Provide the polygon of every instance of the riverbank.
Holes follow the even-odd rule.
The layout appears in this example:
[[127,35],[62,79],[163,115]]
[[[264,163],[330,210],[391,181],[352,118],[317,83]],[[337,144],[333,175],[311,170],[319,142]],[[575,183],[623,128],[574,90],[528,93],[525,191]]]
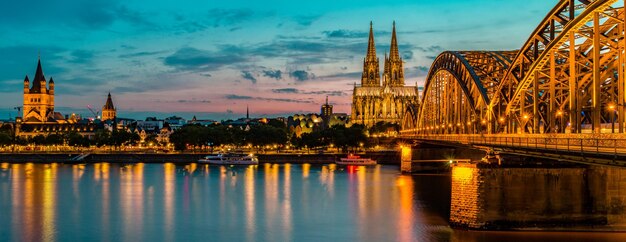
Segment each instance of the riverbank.
[[[119,163],[187,163],[194,162],[210,154],[209,153],[177,154],[171,154],[165,153],[161,154],[123,153],[119,153],[103,154],[98,153],[88,155],[78,163],[96,163],[100,162]],[[260,163],[275,163],[280,164],[285,163],[302,164],[300,163],[321,164],[328,164],[333,163],[341,158],[346,156],[346,154],[257,154]],[[71,159],[81,155],[77,153],[67,153],[47,154],[37,153],[25,154],[21,153],[19,154],[0,154],[0,162],[21,163],[49,163],[53,162],[68,163],[77,163]],[[396,165],[400,164],[399,152],[387,151],[381,152],[368,152],[361,154],[361,156],[377,160],[379,164],[391,164]]]

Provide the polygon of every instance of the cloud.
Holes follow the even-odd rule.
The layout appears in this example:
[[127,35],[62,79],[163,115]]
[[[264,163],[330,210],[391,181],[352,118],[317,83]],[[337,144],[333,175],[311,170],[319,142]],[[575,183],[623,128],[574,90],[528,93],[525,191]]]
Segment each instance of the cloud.
[[226,99],[231,100],[256,100],[265,101],[278,102],[299,103],[313,103],[313,101],[307,100],[298,99],[278,98],[272,98],[256,97],[243,95],[229,94],[224,96]]
[[176,101],[176,102],[181,103],[211,103],[211,101],[210,100],[202,99],[197,99],[194,98],[190,99],[181,99]]
[[293,20],[298,24],[305,27],[311,26],[315,21],[319,20],[322,16],[323,15],[301,15],[293,17]]
[[46,78],[53,77],[58,77],[56,75],[67,71],[61,64],[65,62],[64,54],[67,53],[67,49],[55,46],[18,45],[14,46],[0,47],[0,56],[6,57],[8,58],[0,58],[0,81],[6,81],[11,80],[16,81],[10,86],[4,85],[0,86],[0,91],[4,91],[4,88],[9,88],[14,91],[21,89],[22,82],[26,74],[32,79],[37,66],[37,59],[38,53],[41,57],[41,62]]
[[333,74],[331,74],[318,77],[321,79],[334,79],[339,78],[346,79],[360,79],[362,75],[362,72],[360,71],[356,71],[358,72],[345,72]]
[[247,59],[238,55],[234,54],[219,53],[197,49],[190,47],[183,47],[172,54],[164,58],[163,63],[167,66],[173,67],[179,70],[204,71],[211,71],[219,69],[225,66],[237,63],[245,62]]
[[233,94],[229,94],[224,96],[226,99],[233,100],[249,100],[254,99],[254,98],[250,96],[246,96]]
[[289,74],[290,76],[291,77],[300,82],[312,79],[316,78],[315,77],[313,73],[310,73],[304,70],[295,70]]
[[304,94],[324,95],[331,96],[344,96],[348,95],[344,92],[342,91],[311,91],[309,92],[304,92]]
[[282,88],[280,89],[272,89],[272,92],[277,93],[299,93],[299,90],[295,88]]
[[241,77],[245,79],[249,80],[254,84],[258,83],[257,82],[257,80],[254,76],[250,71],[242,71],[241,73]]
[[247,9],[223,9],[215,8],[208,11],[208,18],[209,16],[211,26],[214,27],[230,26],[246,21],[250,20],[254,14],[253,10]]
[[437,45],[434,45],[430,46],[422,47],[418,46],[414,48],[416,49],[423,52],[428,53],[438,53],[444,50],[443,49],[441,46]]
[[71,52],[71,59],[69,60],[71,63],[84,64],[88,64],[92,62],[92,59],[94,55],[94,53],[93,51],[81,50],[75,50]]
[[279,93],[300,94],[318,95],[339,96],[344,96],[347,94],[342,91],[334,91],[336,90],[330,91],[304,91],[294,88],[281,88],[279,89],[272,89],[273,94],[274,93]]
[[263,76],[271,78],[278,80],[282,79],[282,71],[280,70],[273,70],[269,69],[271,70],[263,70]]
[[142,51],[140,52],[136,52],[132,53],[122,54],[117,57],[121,58],[132,58],[139,57],[150,56],[165,53],[165,51]]
[[193,33],[203,31],[209,28],[224,28],[231,32],[242,29],[242,23],[249,22],[255,20],[260,20],[274,15],[274,12],[256,12],[250,9],[245,8],[235,9],[231,9],[213,8],[207,12],[204,18],[193,18],[178,14],[174,14],[174,18],[177,22],[172,28],[175,34]]
[[0,10],[0,25],[14,26],[16,24],[30,26],[40,26],[45,27],[52,26],[56,28],[67,26],[87,30],[97,30],[109,27],[116,22],[122,22],[127,23],[131,26],[136,27],[157,26],[149,21],[150,17],[128,8],[119,0],[92,0],[88,1],[78,0],[66,0],[61,3],[57,1],[40,1],[14,1],[6,2]]
[[413,53],[413,52],[409,50],[410,51],[402,51],[402,58],[405,60],[409,60],[413,59],[414,54]]
[[409,68],[406,71],[406,76],[409,77],[423,77],[427,76],[429,71],[429,67],[425,66],[417,66]]
[[359,31],[345,30],[341,29],[339,30],[325,31],[321,32],[328,38],[368,38],[369,34],[369,32]]

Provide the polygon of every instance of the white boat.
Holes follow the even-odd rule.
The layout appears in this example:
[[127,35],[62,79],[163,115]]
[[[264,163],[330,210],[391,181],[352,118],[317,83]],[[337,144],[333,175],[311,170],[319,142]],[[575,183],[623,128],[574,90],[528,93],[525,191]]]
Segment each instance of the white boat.
[[202,159],[198,160],[198,163],[208,164],[223,165],[258,165],[258,158],[252,154],[247,155],[239,154],[218,154],[216,155],[211,155],[207,156]]
[[341,158],[340,161],[336,161],[336,164],[341,165],[351,165],[362,166],[373,165],[377,165],[377,163],[375,160],[368,158],[361,158],[361,157],[357,155],[350,154],[345,158]]

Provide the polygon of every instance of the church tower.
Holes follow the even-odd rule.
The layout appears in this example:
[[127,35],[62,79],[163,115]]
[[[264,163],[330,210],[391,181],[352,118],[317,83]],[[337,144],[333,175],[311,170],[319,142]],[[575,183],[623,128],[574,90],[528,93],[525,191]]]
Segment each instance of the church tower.
[[373,26],[372,22],[370,22],[370,26],[369,37],[367,52],[366,56],[364,60],[364,71],[363,71],[361,83],[363,87],[373,87],[380,86],[379,60],[376,55],[376,51],[374,39]]
[[116,110],[113,104],[112,98],[110,92],[109,92],[107,100],[105,104],[102,109],[102,116],[101,120],[104,121],[110,120],[114,120],[116,116]]
[[50,80],[47,84],[42,68],[40,58],[38,58],[38,63],[35,76],[32,80],[32,86],[31,88],[29,79],[27,75],[24,80],[23,101],[23,117],[24,123],[38,123],[55,122],[54,117],[54,82],[51,77]]
[[386,56],[384,62],[383,86],[400,87],[405,86],[403,67],[403,61],[401,57],[400,57],[396,34],[395,22],[394,20],[393,25],[391,44],[389,56]]

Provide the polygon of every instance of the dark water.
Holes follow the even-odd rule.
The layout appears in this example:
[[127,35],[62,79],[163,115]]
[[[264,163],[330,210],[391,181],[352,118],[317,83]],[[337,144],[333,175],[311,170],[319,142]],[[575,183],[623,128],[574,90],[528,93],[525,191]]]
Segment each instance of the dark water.
[[199,165],[149,164],[120,165],[107,163],[84,165],[42,164],[15,164],[1,163],[0,168],[0,241],[417,241],[626,241],[626,234],[612,233],[518,232],[477,232],[453,230],[448,225],[451,186],[450,175],[400,175],[397,167],[380,166],[367,168],[301,165],[265,165],[245,167],[228,167]]

